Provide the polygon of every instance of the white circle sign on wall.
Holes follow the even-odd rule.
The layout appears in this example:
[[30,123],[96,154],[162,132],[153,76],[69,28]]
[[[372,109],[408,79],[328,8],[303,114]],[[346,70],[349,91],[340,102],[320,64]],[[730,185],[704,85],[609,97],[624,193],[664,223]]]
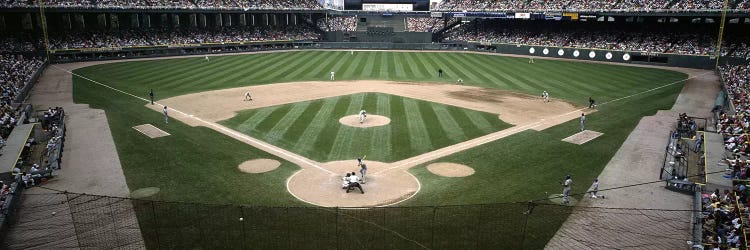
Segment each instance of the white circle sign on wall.
[[565,52],[564,51],[563,49],[559,49],[557,53],[559,56],[563,56]]
[[534,54],[535,52],[535,48],[531,47],[529,50],[530,55],[531,54]]
[[611,60],[613,56],[611,52],[607,52],[605,55],[605,57],[606,59]]
[[573,52],[573,56],[575,57],[579,57],[580,53],[578,50],[576,50]]
[[624,54],[622,58],[624,59],[622,60],[629,61],[630,59],[630,55],[626,53],[627,54]]
[[546,55],[549,53],[549,49],[545,48],[544,48],[542,52],[545,56]]
[[590,59],[591,57],[592,59],[596,57],[596,53],[594,51],[590,51],[589,55]]

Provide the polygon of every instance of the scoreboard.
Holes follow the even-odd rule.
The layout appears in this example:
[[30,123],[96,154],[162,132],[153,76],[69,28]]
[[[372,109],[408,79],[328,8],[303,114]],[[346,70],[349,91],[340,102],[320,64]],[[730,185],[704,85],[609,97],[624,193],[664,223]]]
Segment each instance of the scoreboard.
[[385,12],[390,11],[429,11],[429,0],[344,0],[345,8],[347,10],[360,10],[383,11]]

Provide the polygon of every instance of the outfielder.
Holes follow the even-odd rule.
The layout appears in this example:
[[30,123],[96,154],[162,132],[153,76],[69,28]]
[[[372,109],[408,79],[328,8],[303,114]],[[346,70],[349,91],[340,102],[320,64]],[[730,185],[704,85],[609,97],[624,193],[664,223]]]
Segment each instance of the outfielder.
[[251,93],[248,91],[247,91],[244,96],[244,101],[252,101]]
[[206,54],[205,59],[205,61],[210,62],[210,60],[208,56]]
[[361,125],[365,120],[367,116],[365,110],[361,110],[359,113],[359,121]]

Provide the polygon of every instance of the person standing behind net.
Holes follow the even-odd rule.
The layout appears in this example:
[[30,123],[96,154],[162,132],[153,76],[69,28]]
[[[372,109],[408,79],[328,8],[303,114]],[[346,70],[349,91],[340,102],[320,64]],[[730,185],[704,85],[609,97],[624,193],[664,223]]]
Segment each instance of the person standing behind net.
[[572,183],[571,177],[570,175],[566,175],[565,180],[564,182],[560,182],[560,183],[563,187],[563,191],[562,204],[568,204],[569,202],[569,196]]
[[590,191],[589,190],[590,198],[594,198],[594,199],[598,198],[597,193],[598,193],[599,183],[597,178],[595,178]]

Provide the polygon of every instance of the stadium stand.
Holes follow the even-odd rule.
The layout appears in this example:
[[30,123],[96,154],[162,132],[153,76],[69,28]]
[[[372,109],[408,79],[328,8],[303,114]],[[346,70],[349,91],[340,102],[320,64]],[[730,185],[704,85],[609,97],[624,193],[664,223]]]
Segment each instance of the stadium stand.
[[[453,41],[514,44],[562,47],[590,48],[635,51],[697,55],[710,55],[714,53],[716,35],[678,27],[663,26],[651,27],[643,25],[631,26],[627,25],[619,26],[616,30],[599,27],[595,24],[585,25],[565,23],[548,23],[522,22],[487,20],[477,20],[450,30],[445,34],[444,41]],[[747,46],[742,39],[725,38],[722,49],[722,55],[747,56]],[[726,36],[742,36],[736,38],[744,38],[743,34]]]
[[446,23],[450,23],[455,22],[456,18],[452,18],[448,20],[445,20],[441,18],[421,17],[407,17],[407,23],[406,32],[436,32],[444,28]]
[[171,45],[180,45],[216,43],[291,40],[318,40],[320,36],[307,26],[285,26],[287,27],[271,28],[259,27],[255,28],[249,27],[230,27],[215,29],[168,29],[132,30],[107,31],[99,30],[69,32],[52,34],[49,39],[50,48],[54,50],[92,48],[125,47],[144,46]]
[[[318,10],[323,8],[316,0],[283,0],[279,1],[269,0],[239,0],[235,1],[231,0],[134,0],[130,1],[116,0],[52,0],[43,2],[45,6],[60,8],[76,8],[99,9],[233,9],[256,10]],[[17,7],[27,8],[34,7],[39,7],[42,1],[36,0],[31,1],[11,0],[5,0],[0,3],[0,7],[12,8]]]
[[326,31],[356,31],[357,27],[357,16],[352,16],[340,17],[329,17],[317,20],[317,25],[321,30]]

